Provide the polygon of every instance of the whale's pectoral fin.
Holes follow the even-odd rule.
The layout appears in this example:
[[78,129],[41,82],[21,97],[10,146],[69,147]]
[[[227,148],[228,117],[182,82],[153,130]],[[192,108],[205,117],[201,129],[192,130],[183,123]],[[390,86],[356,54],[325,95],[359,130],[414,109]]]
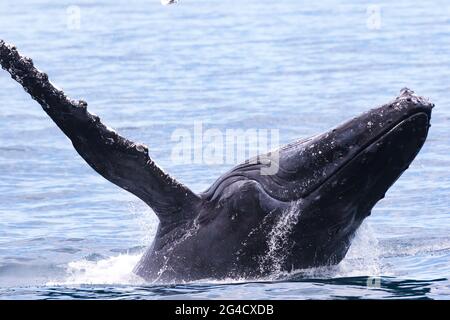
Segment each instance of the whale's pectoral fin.
[[15,80],[20,83],[33,99],[37,101],[63,132],[69,137],[78,153],[92,168],[108,180],[132,193],[148,204],[155,212],[164,224],[191,218],[193,210],[189,210],[200,200],[198,196],[185,186],[179,183],[161,170],[152,160],[149,156],[147,147],[133,142],[124,138],[104,125],[97,116],[89,113],[85,102],[72,100],[50,82],[45,74],[35,68],[31,59],[21,56],[14,47],[8,45],[0,40],[0,62],[3,68],[8,71]]

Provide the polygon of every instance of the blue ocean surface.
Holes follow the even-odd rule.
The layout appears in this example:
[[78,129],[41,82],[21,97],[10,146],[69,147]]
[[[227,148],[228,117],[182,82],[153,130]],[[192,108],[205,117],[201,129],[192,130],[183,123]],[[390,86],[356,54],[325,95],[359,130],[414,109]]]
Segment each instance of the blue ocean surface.
[[378,298],[450,299],[450,2],[446,0],[418,1],[297,1],[182,0],[178,5],[162,6],[158,0],[116,2],[103,0],[87,1],[1,0],[0,5],[0,39],[13,43],[71,97],[88,101],[90,110],[122,135],[148,145],[152,158],[164,169],[196,192],[203,191],[234,164],[175,163],[170,155],[176,143],[170,138],[176,129],[191,130],[196,122],[217,130],[264,128],[279,130],[281,144],[319,133],[368,109],[389,101],[405,86],[435,102],[428,139],[415,161],[378,204],[359,230],[346,258],[338,266],[274,275],[264,279],[206,279],[193,283],[149,284],[133,274],[132,269],[154,237],[158,221],[152,210],[132,195],[105,180],[91,169],[74,150],[70,142],[42,110],[4,70],[0,71],[0,299],[345,299]]

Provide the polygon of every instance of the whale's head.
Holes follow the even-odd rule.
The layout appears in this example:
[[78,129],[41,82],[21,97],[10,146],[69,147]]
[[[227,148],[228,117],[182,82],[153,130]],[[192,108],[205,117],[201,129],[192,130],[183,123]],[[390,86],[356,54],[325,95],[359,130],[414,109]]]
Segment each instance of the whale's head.
[[[247,162],[235,168],[220,178],[205,194],[213,203],[219,203],[225,199],[227,204],[234,198],[235,208],[227,211],[242,212],[235,217],[237,229],[242,229],[242,233],[248,232],[248,225],[256,226],[260,221],[266,225],[262,233],[268,242],[273,241],[270,237],[277,233],[286,233],[280,237],[285,243],[281,246],[286,253],[284,261],[286,268],[314,266],[337,263],[345,256],[355,232],[365,217],[369,215],[374,205],[385,196],[386,192],[408,167],[424,144],[430,125],[431,111],[434,105],[424,98],[418,96],[406,88],[401,91],[399,96],[389,103],[358,116],[322,134],[290,144],[269,155],[270,161]],[[276,170],[265,170],[274,173],[263,175],[260,169],[269,166],[276,166]],[[223,225],[228,217],[222,216],[220,224]]]
[[276,195],[282,199],[291,199],[300,198],[304,199],[319,198],[326,194],[338,200],[345,197],[350,191],[352,201],[363,200],[364,203],[371,203],[378,200],[410,164],[421,148],[426,138],[430,124],[431,111],[434,105],[423,98],[416,96],[411,90],[403,89],[398,97],[390,103],[369,111],[342,124],[329,131],[295,145],[289,146],[280,152],[279,171],[275,176],[287,181],[287,185]]
[[[295,265],[298,260],[312,266],[337,263],[345,256],[355,232],[363,220],[370,214],[373,207],[383,197],[392,185],[409,166],[425,142],[430,124],[431,111],[434,105],[427,100],[416,95],[410,89],[403,89],[398,97],[389,103],[367,112],[340,125],[329,131],[302,142],[288,146],[280,151],[278,173],[272,177],[265,178],[264,186],[272,186],[269,180],[275,180],[284,185],[280,192],[272,194],[281,201],[298,200],[295,204],[298,216],[295,227],[288,238],[292,240],[292,250],[300,253],[300,257],[294,255],[285,263]],[[266,188],[269,194],[274,187]]]

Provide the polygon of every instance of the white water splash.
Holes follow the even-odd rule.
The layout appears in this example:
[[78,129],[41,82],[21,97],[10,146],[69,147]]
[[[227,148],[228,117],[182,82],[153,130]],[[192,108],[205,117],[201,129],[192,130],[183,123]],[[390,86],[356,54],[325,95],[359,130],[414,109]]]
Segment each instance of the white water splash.
[[[283,217],[276,223],[270,234],[268,253],[262,262],[272,268],[271,276],[258,279],[233,278],[220,280],[206,279],[195,281],[195,283],[237,283],[249,281],[262,281],[286,279],[298,274],[306,278],[324,278],[389,275],[389,271],[381,263],[381,254],[378,242],[370,225],[366,222],[362,224],[358,231],[346,257],[341,263],[336,266],[321,267],[287,272],[281,272],[281,266],[286,252],[284,247],[286,238],[292,230],[293,226],[297,223],[301,213],[297,210],[298,204],[293,204]],[[91,261],[84,259],[68,263],[66,276],[64,280],[47,282],[47,285],[72,285],[93,284],[102,285],[109,284],[132,285],[142,285],[146,282],[132,272],[141,257],[142,253],[136,254],[123,254],[96,261]]]
[[295,226],[298,222],[301,213],[299,209],[299,201],[297,201],[292,203],[285,213],[281,216],[272,229],[269,235],[268,244],[268,252],[262,259],[260,264],[262,269],[270,265],[270,270],[272,274],[280,274],[284,260],[288,253],[287,245],[289,236]]
[[47,285],[70,285],[91,284],[95,284],[99,285],[104,284],[128,284],[137,285],[145,283],[142,279],[133,273],[133,269],[143,254],[122,254],[122,255],[110,257],[99,261],[89,261],[84,259],[78,261],[70,262],[67,267],[67,277],[61,281],[52,281],[47,283]]
[[140,230],[142,236],[140,240],[140,245],[147,246],[151,244],[157,232],[158,224],[159,226],[159,221],[155,213],[146,205],[141,202],[128,202],[128,210],[136,217],[135,219]]
[[344,260],[338,265],[336,277],[365,276],[379,276],[383,273],[384,276],[389,275],[389,271],[382,267],[381,258],[381,254],[378,241],[373,230],[368,222],[363,222],[356,233],[351,246]]
[[353,240],[350,248],[346,256],[338,265],[318,267],[309,269],[297,270],[287,273],[280,274],[281,277],[287,278],[292,276],[298,274],[305,278],[332,278],[349,277],[368,276],[373,277],[386,276],[390,275],[390,273],[386,266],[382,266],[380,247],[374,232],[367,222],[364,222],[357,231]]
[[172,256],[171,253],[176,247],[194,235],[195,235],[199,228],[199,224],[195,221],[191,228],[187,230],[183,236],[179,239],[175,240],[168,249],[166,255],[165,257],[164,255],[164,262],[162,266],[158,272],[158,276],[155,280],[154,283],[158,282],[163,274],[170,269],[170,267],[169,262]]

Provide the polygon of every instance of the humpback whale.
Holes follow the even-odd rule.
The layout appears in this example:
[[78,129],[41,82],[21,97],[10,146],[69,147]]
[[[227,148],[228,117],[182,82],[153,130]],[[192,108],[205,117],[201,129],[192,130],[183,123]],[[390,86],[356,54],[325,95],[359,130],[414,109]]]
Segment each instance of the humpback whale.
[[[50,82],[47,75],[35,68],[32,60],[19,54],[15,47],[0,41],[0,64],[40,105],[43,109],[69,139],[80,156],[98,173],[111,182],[133,194],[150,206],[160,220],[155,238],[134,269],[135,274],[149,281],[190,281],[208,278],[221,279],[237,277],[255,278],[267,276],[277,271],[285,272],[320,266],[335,265],[345,257],[355,232],[375,205],[408,167],[424,144],[430,125],[431,111],[435,104],[405,88],[390,102],[366,112],[324,133],[286,145],[261,157],[250,159],[226,172],[204,192],[197,194],[160,169],[151,158],[145,145],[128,140],[103,124],[99,117],[88,112],[86,102],[69,98]],[[275,164],[278,169],[272,174],[262,174],[262,169]]]

